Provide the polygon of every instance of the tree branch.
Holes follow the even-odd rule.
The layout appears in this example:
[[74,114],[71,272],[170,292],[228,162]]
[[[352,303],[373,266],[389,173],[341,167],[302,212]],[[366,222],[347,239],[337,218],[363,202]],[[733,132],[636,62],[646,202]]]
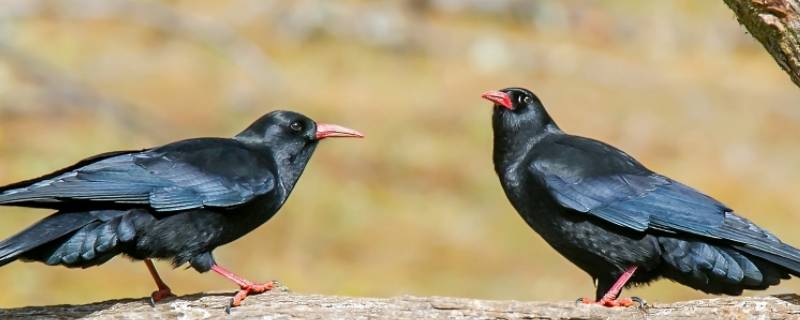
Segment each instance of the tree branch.
[[[612,309],[591,305],[577,305],[572,302],[540,302],[494,301],[439,297],[418,297],[406,296],[391,298],[362,298],[331,296],[296,294],[284,292],[273,292],[261,295],[249,297],[242,306],[232,311],[231,318],[300,319],[390,319],[395,320],[416,319],[637,319],[657,320],[662,319],[796,319],[800,316],[800,296],[792,295],[769,297],[749,297],[725,298],[650,305],[646,310],[617,308]],[[225,318],[224,307],[230,300],[231,293],[212,293],[191,295],[160,303],[154,309],[143,299],[116,300],[84,305],[66,305],[0,310],[0,318],[7,319],[190,319]]]
[[796,85],[800,87],[800,0],[723,0],[735,13],[739,21],[754,37],[760,41],[777,62],[789,75]]

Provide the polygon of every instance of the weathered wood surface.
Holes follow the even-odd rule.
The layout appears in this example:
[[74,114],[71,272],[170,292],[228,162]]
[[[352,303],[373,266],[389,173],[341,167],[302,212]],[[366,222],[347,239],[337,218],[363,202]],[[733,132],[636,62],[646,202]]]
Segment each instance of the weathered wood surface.
[[273,292],[248,298],[243,306],[234,309],[230,315],[225,314],[224,307],[229,301],[231,293],[195,294],[160,303],[155,307],[151,307],[145,298],[108,301],[84,305],[66,305],[0,310],[0,319],[215,319],[219,318],[236,319],[286,319],[390,319],[394,320],[417,319],[636,319],[660,320],[658,319],[800,319],[800,297],[793,295],[766,297],[747,297],[700,300],[666,304],[656,303],[643,310],[636,308],[619,308],[611,309],[590,305],[577,305],[572,302],[544,302],[494,301],[440,297],[421,297],[405,296],[390,298],[364,298],[299,294],[284,292]]
[[800,87],[800,0],[724,0],[727,5],[734,11],[740,23],[746,27],[750,34],[760,41],[777,62],[789,75],[794,83]]

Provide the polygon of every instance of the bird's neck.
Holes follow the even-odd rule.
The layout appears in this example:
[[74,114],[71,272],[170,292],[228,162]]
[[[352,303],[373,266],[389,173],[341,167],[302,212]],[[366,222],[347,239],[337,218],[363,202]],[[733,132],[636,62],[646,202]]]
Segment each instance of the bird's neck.
[[504,119],[496,118],[493,123],[494,131],[494,142],[493,159],[497,173],[503,175],[509,168],[518,164],[525,158],[538,143],[551,134],[562,132],[555,123],[551,121],[536,123],[516,123],[510,124]]
[[275,159],[277,166],[278,175],[281,182],[287,193],[291,192],[305,168],[316,147],[316,143],[306,145],[303,149],[295,152],[285,151],[279,151],[275,153]]

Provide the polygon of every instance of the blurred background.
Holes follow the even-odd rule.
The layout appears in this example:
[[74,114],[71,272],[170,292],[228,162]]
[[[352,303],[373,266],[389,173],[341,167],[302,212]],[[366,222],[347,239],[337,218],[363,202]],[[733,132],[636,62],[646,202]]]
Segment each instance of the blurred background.
[[[490,104],[478,98],[482,91],[520,85],[535,90],[563,129],[609,142],[634,155],[651,168],[703,190],[796,246],[800,245],[800,148],[800,92],[760,45],[745,32],[722,1],[641,1],[411,0],[407,1],[257,0],[214,1],[60,0],[0,0],[0,185],[34,177],[104,151],[149,147],[195,136],[233,136],[266,111],[282,108],[299,111],[317,119],[365,131],[367,140],[326,141],[319,148],[286,206],[274,219],[242,239],[215,251],[218,262],[252,280],[279,279],[295,292],[365,296],[440,295],[491,299],[566,300],[594,294],[590,278],[556,253],[522,222],[502,193],[491,163]],[[143,263],[121,257],[88,271],[15,262],[0,269],[0,307],[87,302],[116,298],[148,296],[154,287]],[[163,276],[177,294],[234,289],[233,285],[215,274],[201,274],[157,263]],[[665,280],[624,293],[664,302],[706,296]],[[1,208],[0,237],[5,238],[50,213],[45,210]],[[768,291],[747,294],[798,292],[800,281],[792,280]]]

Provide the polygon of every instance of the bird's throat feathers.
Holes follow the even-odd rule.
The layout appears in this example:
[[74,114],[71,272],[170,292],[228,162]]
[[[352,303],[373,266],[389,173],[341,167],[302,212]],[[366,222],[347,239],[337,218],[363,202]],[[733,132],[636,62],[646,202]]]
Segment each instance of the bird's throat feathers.
[[526,156],[531,149],[548,134],[562,132],[543,108],[536,108],[539,110],[524,110],[512,111],[503,109],[499,107],[495,107],[493,115],[494,147],[494,161],[496,169],[500,169],[506,167],[508,163],[518,160]]
[[235,138],[239,141],[243,143],[253,150],[257,150],[271,156],[276,165],[278,178],[286,191],[290,192],[302,174],[307,164],[314,152],[319,142],[318,140],[297,139],[293,140],[283,141],[277,139],[267,140],[249,135],[245,134],[240,134]]
[[278,165],[278,175],[287,192],[291,191],[301,175],[314,152],[319,142],[315,141],[306,144],[300,148],[287,148],[275,152],[275,160]]

